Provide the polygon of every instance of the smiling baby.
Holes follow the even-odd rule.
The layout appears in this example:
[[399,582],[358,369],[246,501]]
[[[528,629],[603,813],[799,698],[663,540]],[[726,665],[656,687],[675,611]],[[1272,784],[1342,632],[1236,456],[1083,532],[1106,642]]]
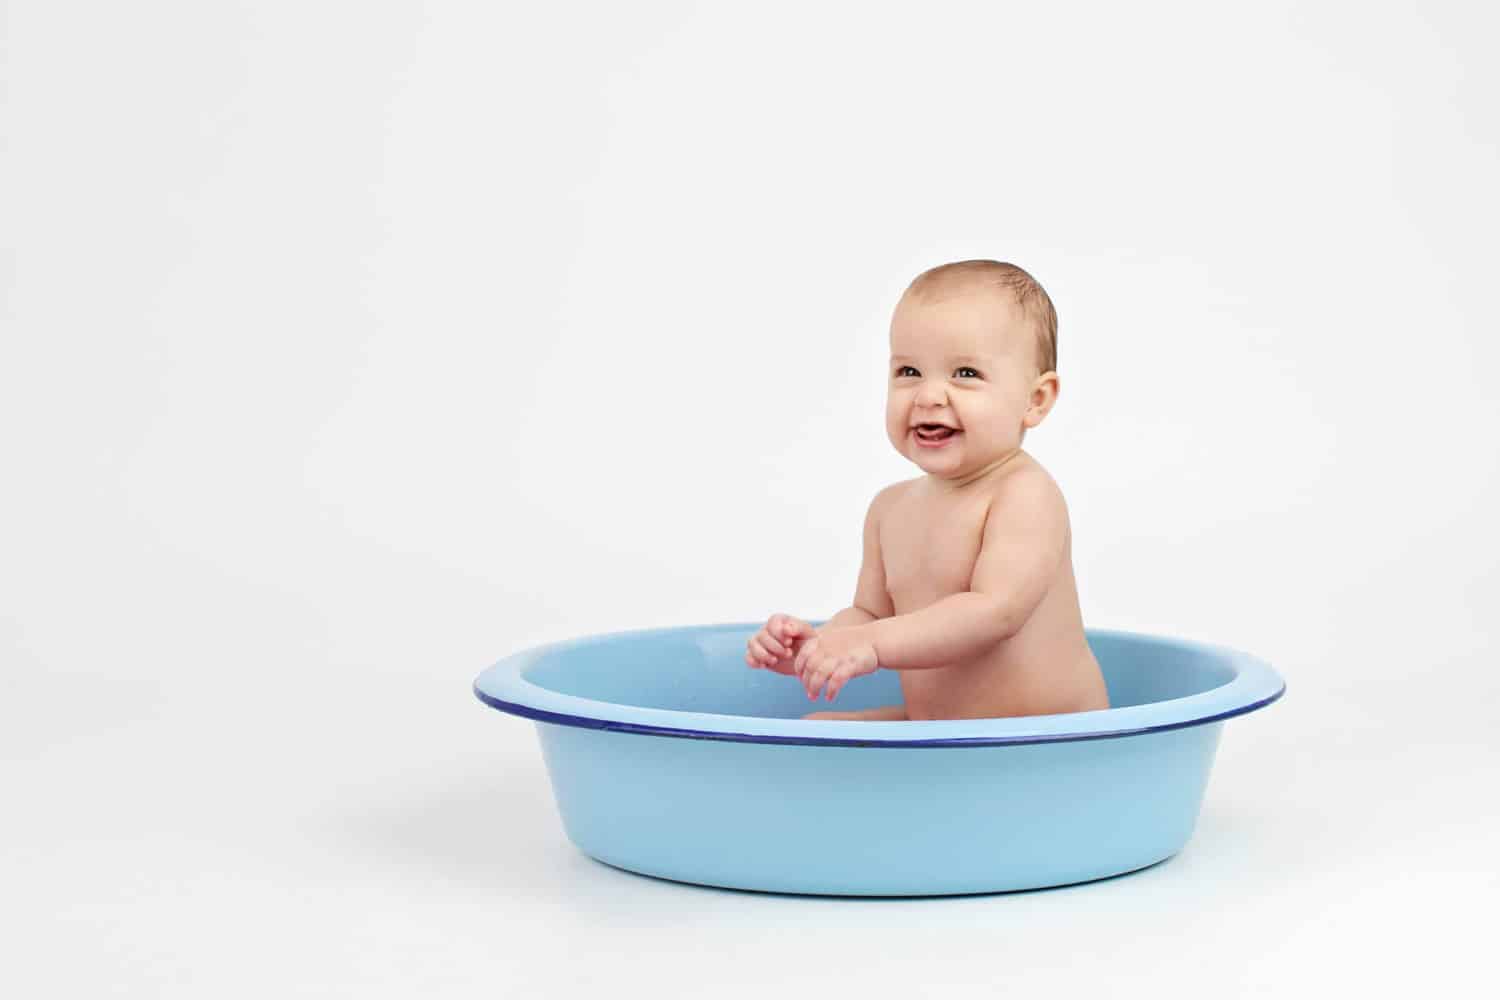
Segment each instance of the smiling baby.
[[859,711],[810,712],[805,719],[912,720],[983,718],[1067,713],[1109,708],[1106,685],[1085,637],[1072,565],[1069,519],[1062,493],[1047,471],[1021,447],[1026,431],[1040,424],[1057,400],[1056,314],[1047,293],[1026,271],[1010,263],[972,259],[931,268],[912,281],[896,306],[890,329],[886,431],[893,446],[925,474],[885,487],[872,499],[863,526],[863,559],[853,603],[817,628],[791,615],[776,614],[748,641],[747,664],[799,677],[809,698],[831,701],[850,679],[883,668],[899,671],[904,704]]

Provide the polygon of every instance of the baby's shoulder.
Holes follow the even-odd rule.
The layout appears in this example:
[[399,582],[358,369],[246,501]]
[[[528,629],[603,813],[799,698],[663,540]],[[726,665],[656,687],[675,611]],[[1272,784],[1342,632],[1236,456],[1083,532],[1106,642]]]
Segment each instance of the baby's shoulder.
[[990,509],[1008,512],[1039,514],[1049,512],[1067,517],[1066,501],[1058,484],[1045,467],[1028,455],[1026,460],[993,483],[990,492]]
[[913,486],[921,481],[922,476],[897,482],[888,485],[879,490],[871,502],[871,507],[878,512],[898,503],[905,497],[909,496]]

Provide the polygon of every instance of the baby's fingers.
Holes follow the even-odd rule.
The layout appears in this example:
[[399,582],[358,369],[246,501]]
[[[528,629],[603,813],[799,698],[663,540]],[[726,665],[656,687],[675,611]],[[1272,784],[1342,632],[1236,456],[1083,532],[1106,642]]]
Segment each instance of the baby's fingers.
[[747,642],[747,659],[752,660],[751,666],[772,667],[779,659],[767,650],[761,641],[761,636],[757,635]]
[[768,629],[772,637],[784,645],[789,653],[791,647],[801,633],[797,620],[787,615],[779,614],[772,617],[768,625]]
[[816,634],[810,626],[798,619],[787,617],[781,622],[777,636],[785,642],[790,643],[800,638],[808,638]]
[[825,695],[825,701],[832,702],[849,678],[849,673],[845,670],[840,669],[835,671],[829,679]]
[[830,673],[829,665],[826,660],[809,666],[804,675],[804,685],[810,699],[815,701]]
[[793,670],[799,677],[803,675],[804,670],[812,653],[816,648],[817,642],[816,637],[805,642],[798,652],[795,660]]
[[[825,684],[830,692],[832,690],[833,678],[827,671],[822,671],[814,677],[810,692],[812,700],[817,700],[819,696],[825,689]],[[832,697],[830,693],[827,700],[831,701]]]

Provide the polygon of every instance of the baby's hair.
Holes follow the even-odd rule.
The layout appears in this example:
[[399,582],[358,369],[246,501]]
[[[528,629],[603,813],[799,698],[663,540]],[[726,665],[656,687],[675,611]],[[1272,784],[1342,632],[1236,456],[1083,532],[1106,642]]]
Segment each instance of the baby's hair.
[[906,289],[905,296],[920,301],[932,299],[944,291],[975,284],[1001,287],[1011,294],[1036,333],[1039,373],[1055,371],[1057,362],[1057,317],[1052,301],[1041,285],[1025,270],[1014,264],[985,259],[952,262],[934,267],[917,276]]

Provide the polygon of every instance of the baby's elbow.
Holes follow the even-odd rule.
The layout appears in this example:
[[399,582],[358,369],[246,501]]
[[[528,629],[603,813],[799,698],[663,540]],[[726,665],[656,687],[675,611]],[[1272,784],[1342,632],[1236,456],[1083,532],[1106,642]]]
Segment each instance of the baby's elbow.
[[996,643],[1010,638],[1018,633],[1029,618],[1034,606],[1027,602],[1021,601],[1010,595],[996,596],[991,602],[986,617],[988,637]]
[[1021,629],[1025,622],[1025,618],[1011,610],[997,618],[995,633],[995,642],[1004,641],[1016,635]]

